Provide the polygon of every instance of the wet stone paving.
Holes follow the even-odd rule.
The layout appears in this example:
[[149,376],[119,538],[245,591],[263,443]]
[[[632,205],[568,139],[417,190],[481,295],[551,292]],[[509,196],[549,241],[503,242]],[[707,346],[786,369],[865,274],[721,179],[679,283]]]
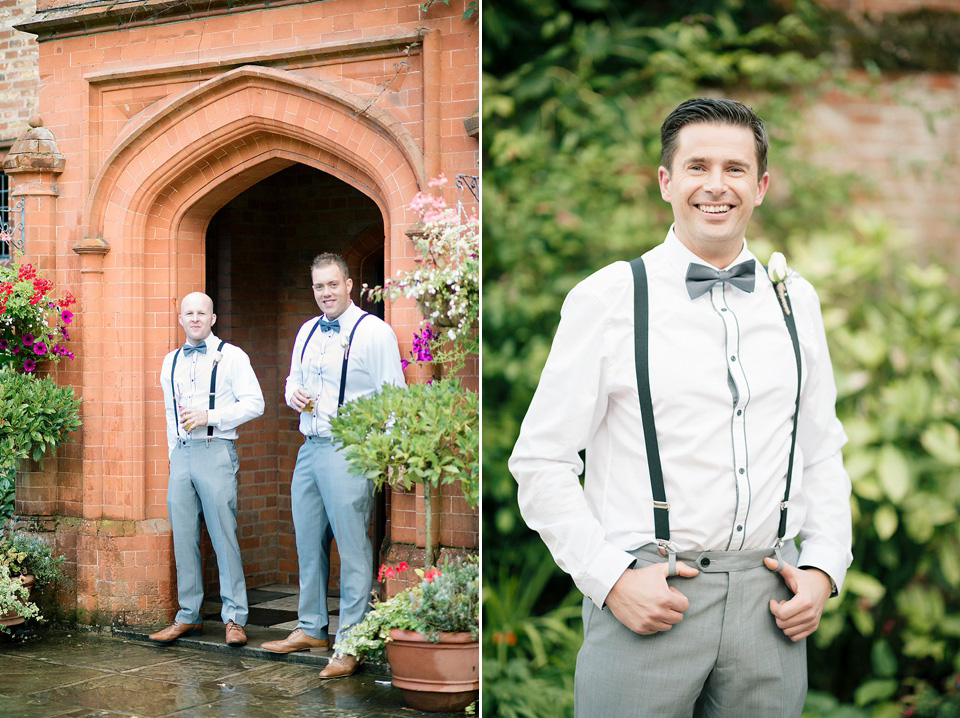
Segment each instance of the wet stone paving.
[[[7,639],[0,643],[0,718],[86,718],[116,716],[136,716],[144,718],[286,718],[314,716],[336,718],[374,718],[455,715],[423,713],[406,707],[401,692],[392,687],[383,668],[363,666],[363,671],[351,677],[326,681],[317,678],[330,653],[314,657],[303,654],[276,656],[256,648],[265,637],[253,638],[243,650],[226,648],[219,634],[219,646],[178,641],[166,647],[144,640],[142,635],[77,630],[53,629],[26,639]],[[221,632],[205,624],[205,633],[214,637]]]

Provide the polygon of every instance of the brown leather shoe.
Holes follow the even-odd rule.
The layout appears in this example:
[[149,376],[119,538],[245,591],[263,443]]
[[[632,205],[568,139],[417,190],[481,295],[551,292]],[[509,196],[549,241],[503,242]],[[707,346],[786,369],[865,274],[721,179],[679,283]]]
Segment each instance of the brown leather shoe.
[[309,650],[315,648],[326,650],[329,646],[329,639],[317,639],[310,636],[301,629],[297,628],[286,638],[282,640],[264,642],[261,646],[261,648],[270,652],[279,653],[286,653]]
[[319,673],[319,677],[323,679],[330,679],[349,676],[354,674],[360,665],[360,661],[357,657],[347,654],[340,656],[334,656],[326,667]]
[[243,627],[236,624],[231,619],[226,626],[225,636],[226,638],[226,644],[230,646],[244,646],[247,642],[247,637]]
[[170,626],[163,630],[149,635],[149,639],[159,642],[168,643],[184,635],[189,635],[202,633],[202,623],[198,624],[185,624],[175,620]]

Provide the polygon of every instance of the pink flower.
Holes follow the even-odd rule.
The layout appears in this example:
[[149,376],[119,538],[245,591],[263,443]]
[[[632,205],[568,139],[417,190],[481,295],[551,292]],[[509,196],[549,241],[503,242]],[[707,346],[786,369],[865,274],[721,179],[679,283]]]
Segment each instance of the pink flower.
[[36,363],[31,359],[26,359],[23,364],[24,371],[29,373],[34,371],[36,367]]
[[74,315],[71,311],[67,310],[63,310],[61,314],[62,319],[65,324],[70,324]]
[[401,359],[401,363],[402,371],[406,371],[410,364],[410,362],[409,361],[405,359]]
[[35,337],[31,334],[28,333],[23,335],[22,340],[22,345],[28,347],[33,345],[35,341]]
[[36,355],[41,356],[47,353],[47,347],[43,342],[38,342],[33,345],[33,350]]

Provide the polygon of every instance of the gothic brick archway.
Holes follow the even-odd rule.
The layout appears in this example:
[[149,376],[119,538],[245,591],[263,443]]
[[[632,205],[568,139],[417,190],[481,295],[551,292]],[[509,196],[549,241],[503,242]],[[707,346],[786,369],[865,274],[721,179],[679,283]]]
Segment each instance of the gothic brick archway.
[[[98,396],[102,420],[89,416],[84,437],[83,477],[86,485],[100,484],[103,500],[95,507],[112,517],[135,522],[159,521],[155,537],[141,536],[163,565],[170,540],[165,528],[167,456],[164,435],[162,400],[156,375],[161,357],[181,340],[175,320],[177,297],[207,286],[207,234],[215,215],[243,192],[301,166],[320,173],[365,198],[381,220],[344,243],[332,247],[359,263],[379,249],[386,274],[411,265],[413,250],[404,232],[416,219],[406,205],[423,183],[422,160],[407,131],[392,118],[321,82],[281,71],[245,66],[207,82],[181,96],[144,110],[123,133],[94,181],[84,212],[85,243],[95,240],[110,247],[103,259],[102,286],[88,289],[116,311],[100,313],[101,326],[92,315],[85,326],[84,388],[86,396]],[[397,303],[385,311],[402,343],[408,342],[420,318],[415,308]],[[251,445],[280,444],[282,418],[274,414],[269,428],[255,427]],[[161,610],[173,606],[173,567],[167,563],[168,576],[158,583],[154,605]],[[263,560],[262,549],[253,558],[260,576],[291,577]],[[255,460],[276,474],[290,458],[278,455]],[[276,394],[280,367],[275,361],[267,372],[271,394]],[[278,299],[277,325],[288,320],[279,307],[289,305]],[[92,285],[98,275],[90,272],[83,277]],[[279,398],[271,395],[266,403],[276,405]],[[246,330],[233,327],[239,337]]]

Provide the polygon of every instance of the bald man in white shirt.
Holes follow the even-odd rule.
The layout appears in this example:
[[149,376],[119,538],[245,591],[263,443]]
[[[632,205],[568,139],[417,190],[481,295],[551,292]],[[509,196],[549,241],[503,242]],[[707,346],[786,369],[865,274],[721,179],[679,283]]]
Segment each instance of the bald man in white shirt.
[[182,299],[179,321],[186,335],[186,344],[164,356],[159,379],[163,390],[170,469],[167,500],[173,535],[180,609],[170,627],[149,636],[157,642],[168,643],[181,636],[202,632],[202,601],[201,514],[216,553],[222,602],[221,617],[226,626],[225,643],[236,648],[247,644],[245,629],[249,609],[242,561],[237,538],[237,479],[239,464],[235,443],[240,425],[263,414],[264,398],[247,354],[238,347],[220,340],[212,331],[216,318],[211,297],[195,291]]
[[805,638],[816,630],[826,601],[839,587],[851,562],[850,482],[840,456],[846,437],[835,413],[836,390],[817,296],[810,284],[794,273],[783,282],[784,300],[747,245],[744,235],[754,208],[761,204],[771,180],[766,170],[767,136],[763,123],[750,108],[734,101],[699,98],[682,103],[663,123],[659,182],[663,199],[671,204],[675,218],[664,242],[633,263],[617,262],[589,276],[565,300],[554,343],[510,461],[525,522],[540,533],[556,560],[584,593],[584,644],[578,657],[575,685],[577,718],[618,716],[800,717],[807,689]]

